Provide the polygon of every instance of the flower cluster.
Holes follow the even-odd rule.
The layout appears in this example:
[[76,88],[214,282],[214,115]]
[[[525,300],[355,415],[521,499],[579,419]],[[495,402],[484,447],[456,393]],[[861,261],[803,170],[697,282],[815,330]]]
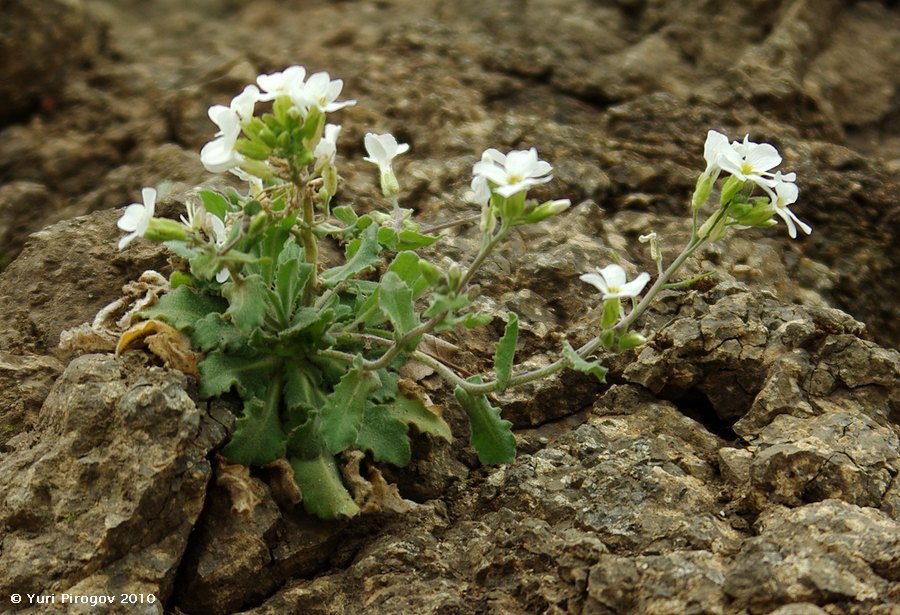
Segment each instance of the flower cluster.
[[[771,212],[780,216],[787,226],[790,238],[796,238],[798,226],[807,235],[811,233],[811,227],[799,219],[790,209],[790,205],[796,202],[799,194],[795,173],[784,174],[773,170],[782,162],[782,158],[775,147],[770,144],[751,142],[747,134],[742,141],[730,142],[727,136],[714,130],[709,130],[704,147],[704,155],[707,165],[699,180],[694,199],[694,206],[699,207],[705,202],[716,180],[723,171],[731,175],[734,180],[723,188],[723,204],[736,194],[746,184],[759,187],[768,195]],[[771,215],[766,215],[765,205],[752,213],[747,208],[743,208],[741,218],[735,218],[739,222],[744,222],[751,226],[766,225],[771,219]]]

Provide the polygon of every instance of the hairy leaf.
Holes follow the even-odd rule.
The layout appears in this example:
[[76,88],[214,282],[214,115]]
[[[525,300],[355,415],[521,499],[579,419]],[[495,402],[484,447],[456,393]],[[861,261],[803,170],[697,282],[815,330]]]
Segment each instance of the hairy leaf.
[[201,399],[207,399],[227,393],[234,385],[243,398],[253,396],[262,397],[269,381],[279,366],[281,360],[277,357],[258,354],[247,351],[241,353],[227,354],[221,351],[213,351],[198,366],[201,376],[199,387],[199,395]]
[[293,456],[289,460],[294,473],[294,478],[301,491],[305,510],[324,519],[349,518],[359,514],[359,508],[342,483],[336,462],[333,456],[324,452],[317,457],[303,459]]
[[335,454],[344,450],[355,442],[363,416],[368,393],[380,385],[378,377],[373,371],[363,370],[359,365],[359,360],[342,378],[328,397],[320,412],[322,437],[329,451]]
[[452,434],[449,426],[442,417],[431,411],[420,400],[400,395],[393,404],[392,411],[395,417],[408,425],[413,425],[422,433],[426,433],[443,439],[448,442],[452,442]]
[[382,405],[376,405],[369,403],[366,407],[363,418],[356,440],[356,445],[359,449],[371,452],[375,460],[381,462],[387,462],[400,467],[405,466],[411,458],[411,449],[407,433],[408,429],[406,424],[394,416],[389,407]]
[[[454,392],[456,398],[466,411],[470,422],[472,434],[470,442],[477,452],[481,463],[486,465],[510,463],[514,460],[516,452],[516,442],[512,430],[512,423],[501,418],[499,409],[492,407],[484,395],[473,395],[458,385]],[[480,384],[482,380],[478,377],[473,377],[468,380],[473,383]]]
[[260,274],[254,274],[244,278],[241,282],[233,281],[223,287],[223,292],[229,300],[230,304],[226,312],[233,318],[234,322],[240,330],[247,333],[263,324],[268,309],[269,287]]
[[601,382],[605,382],[605,376],[608,371],[598,360],[589,361],[582,358],[571,346],[568,341],[563,341],[563,356],[566,360],[570,368],[580,372],[593,375]]
[[230,462],[248,465],[262,466],[285,455],[286,447],[286,437],[282,429],[279,415],[277,399],[273,402],[267,403],[256,397],[244,403],[243,415],[235,423],[235,430],[230,442],[223,448],[223,453]]
[[361,234],[359,247],[348,261],[342,265],[328,269],[321,274],[320,279],[325,286],[333,286],[346,279],[374,265],[377,261],[381,248],[376,238],[377,225],[372,224]]
[[227,320],[220,313],[212,312],[194,323],[191,344],[205,353],[218,349],[227,350],[235,350],[244,344],[244,337],[234,324]]
[[180,286],[161,297],[157,303],[139,313],[140,318],[161,320],[180,330],[190,329],[199,320],[211,313],[224,311],[227,306],[223,300],[214,296],[199,294],[188,286]]
[[290,408],[319,408],[325,403],[326,397],[321,388],[322,379],[320,371],[314,365],[302,360],[291,360],[286,363],[284,398],[286,405]]
[[401,336],[418,326],[418,319],[413,310],[413,302],[412,291],[398,274],[389,271],[382,277],[379,289],[378,300],[379,307],[389,318],[394,327],[395,332]]
[[231,205],[223,195],[209,190],[200,190],[199,194],[205,210],[224,221],[226,213],[232,209]]
[[509,311],[507,324],[505,328],[504,334],[497,344],[494,359],[494,367],[497,381],[498,391],[503,391],[508,384],[512,369],[518,336],[518,319],[517,314]]

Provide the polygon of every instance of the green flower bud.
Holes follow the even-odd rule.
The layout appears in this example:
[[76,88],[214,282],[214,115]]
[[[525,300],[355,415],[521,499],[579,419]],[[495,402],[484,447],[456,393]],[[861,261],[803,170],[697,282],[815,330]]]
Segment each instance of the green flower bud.
[[263,161],[268,159],[272,152],[271,148],[260,141],[253,141],[246,139],[239,139],[236,143],[235,149],[248,158],[255,160]]
[[461,283],[462,273],[458,264],[454,262],[450,267],[447,274],[447,278],[449,287],[452,292],[458,291]]
[[568,209],[571,205],[570,199],[560,199],[558,200],[551,200],[536,206],[518,221],[521,224],[526,224],[535,223],[545,219],[559,214]]
[[747,202],[733,203],[729,210],[729,215],[738,223],[746,226],[763,227],[771,226],[773,222],[772,218],[775,214],[775,209],[767,197],[756,197]]
[[164,218],[150,218],[144,237],[149,240],[156,241],[183,240],[187,239],[188,230],[182,223],[172,220]]
[[744,182],[735,176],[731,176],[724,182],[720,197],[720,204],[724,205],[730,202],[740,191],[743,187],[745,182]]
[[443,281],[443,274],[434,264],[424,259],[419,259],[418,266],[422,275],[431,286],[436,286]]
[[698,232],[699,237],[707,239],[709,242],[714,243],[723,237],[727,229],[728,216],[720,216],[718,211],[706,220],[700,228]]
[[700,175],[697,181],[692,199],[692,207],[695,209],[699,209],[707,200],[712,190],[716,178],[714,176],[704,173]]
[[643,344],[646,342],[646,338],[638,332],[631,331],[631,332],[626,333],[619,337],[617,345],[619,351],[625,351]]

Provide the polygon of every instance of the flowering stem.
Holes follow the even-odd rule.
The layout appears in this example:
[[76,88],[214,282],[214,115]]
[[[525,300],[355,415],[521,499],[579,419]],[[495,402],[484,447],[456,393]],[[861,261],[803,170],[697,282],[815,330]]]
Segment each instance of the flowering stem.
[[310,305],[315,297],[318,284],[318,254],[317,241],[313,229],[315,218],[314,203],[307,193],[302,198],[302,213],[304,225],[301,229],[305,259],[306,262],[311,264],[312,268],[309,280],[304,291],[304,301],[305,305]]
[[[627,330],[646,310],[660,291],[668,287],[668,281],[692,254],[707,241],[703,238],[699,238],[694,233],[691,239],[679,255],[659,277],[644,297],[630,312],[627,316],[613,326],[611,330]],[[563,357],[544,367],[511,376],[505,388],[510,388],[548,377],[566,367],[567,362]],[[488,394],[496,391],[499,385],[495,380],[478,384],[466,381],[453,374],[454,378],[447,378],[472,394]],[[599,334],[577,349],[577,354],[582,357],[588,357],[602,345],[601,337]],[[423,359],[416,353],[415,358],[439,371],[444,377],[450,370],[441,364],[442,370],[434,366],[440,362],[430,357]]]
[[496,234],[491,237],[488,241],[484,242],[479,252],[461,280],[459,288],[464,289],[472,279],[479,268],[497,245],[507,234],[510,228],[507,222],[504,220],[501,225]]

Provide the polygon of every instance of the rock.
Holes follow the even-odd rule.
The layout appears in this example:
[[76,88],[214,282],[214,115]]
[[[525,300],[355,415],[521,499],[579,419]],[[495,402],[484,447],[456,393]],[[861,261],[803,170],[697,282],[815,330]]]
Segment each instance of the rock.
[[[46,225],[34,226],[36,221],[42,222],[58,208],[57,200],[44,185],[33,182],[19,181],[0,186],[0,242],[4,252],[0,257],[0,268],[9,263],[18,253],[27,235]],[[35,212],[41,212],[41,216],[35,216]]]
[[[188,396],[184,375],[147,365],[136,352],[122,358],[106,355],[86,355],[71,362],[55,384],[39,413],[34,432],[21,435],[8,444],[14,449],[0,460],[0,531],[4,556],[0,565],[0,589],[5,597],[13,593],[60,594],[152,593],[159,600],[153,605],[144,605],[139,612],[162,613],[162,604],[170,595],[181,558],[193,526],[202,509],[210,468],[206,455],[225,435]],[[132,605],[118,604],[106,613],[136,613]],[[36,607],[25,612],[44,612]]]
[[773,503],[793,506],[834,498],[860,506],[881,507],[894,478],[900,471],[900,439],[895,429],[880,425],[860,412],[837,410],[806,419],[784,414],[778,416],[754,439],[754,453],[749,472],[752,492],[761,509]]
[[771,606],[796,602],[810,602],[817,604],[846,601],[854,605],[849,612],[891,612],[887,609],[875,609],[897,593],[900,574],[900,524],[877,511],[835,500],[828,500],[794,509],[774,508],[758,521],[759,535],[746,541],[725,579],[724,590],[735,602],[735,607],[754,613],[771,613]]
[[75,69],[89,62],[102,50],[104,43],[104,28],[88,12],[80,0],[48,0],[39,6],[25,0],[4,0],[0,12],[0,31],[6,33],[0,42],[0,126],[25,115],[43,98],[52,104],[52,98]]
[[20,356],[0,351],[0,389],[5,392],[0,401],[0,452],[5,451],[7,441],[15,435],[34,428],[41,406],[49,393],[56,377],[63,371],[64,367],[59,361],[50,356],[28,355]]

